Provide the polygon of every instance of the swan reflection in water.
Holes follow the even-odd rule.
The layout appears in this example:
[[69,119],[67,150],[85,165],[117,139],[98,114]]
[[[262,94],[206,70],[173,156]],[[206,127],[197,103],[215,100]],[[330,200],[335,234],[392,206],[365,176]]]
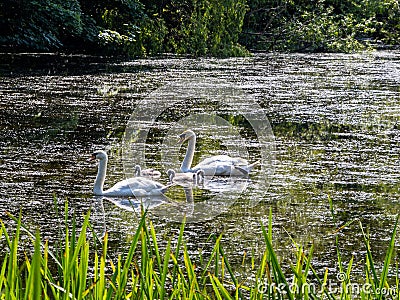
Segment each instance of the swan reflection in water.
[[[169,191],[168,196],[171,198],[174,205],[168,206],[167,210],[162,207],[153,210],[154,214],[171,221],[181,222],[184,218],[187,223],[196,222],[200,222],[211,219],[216,216],[227,211],[232,204],[237,200],[239,195],[244,191],[251,182],[249,178],[244,178],[232,177],[226,178],[205,176],[201,184],[193,185],[179,184],[174,188]],[[182,201],[182,190],[184,191],[185,201]]]
[[104,201],[108,201],[117,207],[126,211],[133,213],[135,217],[139,218],[144,211],[150,211],[157,207],[170,204],[170,200],[164,194],[159,196],[137,197],[119,197],[99,196],[95,196],[92,203],[91,212],[91,222],[98,237],[104,237],[106,230],[106,212],[104,206]]
[[128,211],[134,212],[140,215],[144,211],[149,211],[161,205],[170,203],[169,198],[163,195],[157,196],[142,197],[132,198],[128,198],[102,197],[116,206],[125,210]]
[[228,193],[240,193],[244,191],[251,182],[250,178],[246,176],[241,177],[235,176],[237,177],[225,177],[205,176],[202,183],[201,188],[212,192],[219,193],[225,192]]

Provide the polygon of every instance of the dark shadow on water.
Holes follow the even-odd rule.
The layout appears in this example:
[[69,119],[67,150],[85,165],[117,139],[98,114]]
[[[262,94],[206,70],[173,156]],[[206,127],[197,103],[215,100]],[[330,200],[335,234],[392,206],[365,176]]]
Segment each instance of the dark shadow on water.
[[35,76],[58,75],[69,76],[84,75],[104,73],[133,72],[143,71],[152,69],[148,66],[144,67],[138,66],[123,67],[119,64],[128,60],[126,57],[118,57],[83,55],[72,55],[56,53],[0,53],[0,76]]

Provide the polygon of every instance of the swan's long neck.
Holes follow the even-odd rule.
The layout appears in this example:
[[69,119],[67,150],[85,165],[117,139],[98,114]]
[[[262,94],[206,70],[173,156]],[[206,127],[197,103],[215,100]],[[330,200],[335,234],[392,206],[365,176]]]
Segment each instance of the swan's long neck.
[[188,141],[188,146],[186,152],[185,157],[181,165],[181,170],[182,172],[186,172],[190,169],[193,159],[195,148],[196,140],[196,136],[192,136]]
[[103,188],[106,174],[107,164],[107,158],[99,161],[98,171],[96,179],[93,190],[95,195],[102,195],[103,193]]

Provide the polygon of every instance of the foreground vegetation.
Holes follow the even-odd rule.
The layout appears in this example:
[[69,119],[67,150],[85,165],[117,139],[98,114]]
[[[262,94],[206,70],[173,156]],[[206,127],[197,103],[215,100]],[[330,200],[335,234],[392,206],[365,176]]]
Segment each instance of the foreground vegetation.
[[[42,242],[39,232],[32,233],[21,222],[21,218],[12,217],[17,224],[12,236],[1,222],[0,237],[6,243],[8,250],[0,265],[0,299],[239,299],[400,299],[397,292],[400,286],[398,279],[389,287],[388,275],[395,246],[397,220],[389,244],[381,273],[373,261],[368,236],[363,232],[366,253],[364,282],[357,283],[360,289],[355,290],[357,284],[350,282],[352,270],[352,259],[345,266],[338,249],[338,268],[340,276],[334,276],[337,284],[333,290],[329,272],[325,272],[323,278],[319,278],[311,263],[313,252],[312,248],[306,252],[303,247],[293,242],[297,259],[291,267],[290,274],[285,274],[273,249],[271,211],[268,226],[261,225],[261,235],[265,243],[265,249],[258,266],[254,266],[253,271],[246,280],[240,282],[223,251],[221,236],[215,239],[213,250],[207,259],[190,255],[183,237],[184,222],[181,226],[179,234],[168,241],[165,249],[161,250],[153,224],[143,215],[127,252],[124,256],[120,255],[114,260],[110,258],[107,249],[107,233],[98,246],[89,222],[89,213],[85,218],[82,226],[78,229],[74,219],[71,230],[67,225],[68,208],[66,204],[65,211],[65,237],[63,243],[59,248],[49,245],[47,241]],[[29,236],[33,247],[24,250],[24,256],[20,252],[22,233]]]
[[146,0],[22,0],[18,1],[0,1],[0,51],[69,51],[104,54],[136,56],[155,55],[162,53],[188,54],[196,56],[242,56],[248,54],[248,50],[276,51],[349,52],[381,45],[398,45],[400,38],[400,8],[398,0],[318,0],[314,1],[272,0]]

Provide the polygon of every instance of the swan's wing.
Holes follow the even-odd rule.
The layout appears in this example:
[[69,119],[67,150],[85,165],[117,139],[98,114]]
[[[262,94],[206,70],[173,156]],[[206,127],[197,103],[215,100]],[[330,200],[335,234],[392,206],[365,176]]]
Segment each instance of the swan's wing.
[[215,162],[215,163],[207,165],[198,165],[191,170],[195,172],[198,170],[202,170],[203,171],[205,176],[212,176],[217,175],[215,176],[222,175],[230,175],[231,169],[232,171],[233,165],[231,164],[223,163],[219,162]]
[[225,163],[228,164],[233,164],[233,158],[229,156],[225,155],[215,155],[217,156],[212,156],[201,161],[196,167],[201,166],[205,166],[209,165]]
[[115,184],[112,189],[117,188],[133,188],[141,185],[141,177],[135,177],[133,178],[129,178],[121,181]]
[[110,196],[142,196],[148,194],[160,194],[166,187],[162,184],[147,178],[139,177],[132,178],[126,179],[117,183],[111,188],[104,192],[105,195]]
[[202,161],[192,169],[192,170],[196,171],[201,169],[204,170],[204,174],[208,176],[216,175],[220,175],[225,176],[231,175],[232,169],[235,164],[243,161],[226,155],[216,155],[218,156],[213,156],[206,159]]
[[198,167],[217,164],[218,165],[247,165],[249,164],[247,160],[243,158],[237,157],[231,157],[227,155],[217,155],[205,159],[199,163],[196,167]]
[[252,164],[240,166],[236,165],[234,167],[235,170],[240,171],[243,175],[247,175],[251,172],[254,167],[260,164],[260,163],[261,162],[257,161],[253,163]]
[[236,157],[234,158],[232,158],[233,164],[235,165],[244,166],[249,164],[248,160],[244,159],[245,158]]
[[112,187],[104,192],[104,195],[109,196],[118,196],[116,197],[125,196],[133,196],[132,188],[131,187],[134,183],[135,181],[131,179],[130,181],[129,179],[121,181],[117,183]]
[[216,155],[218,156],[213,156],[206,159],[202,161],[191,170],[194,172],[203,168],[205,175],[210,176],[217,175],[227,176],[231,175],[238,176],[248,175],[253,168],[258,162],[251,164],[249,164],[247,160],[243,158],[237,157],[232,157],[225,155]]
[[232,165],[218,165],[217,167],[216,165],[215,174],[218,175],[231,175],[232,169]]
[[247,175],[249,174],[249,170],[246,168],[245,168],[238,166],[233,167],[242,174],[239,175]]
[[148,178],[140,177],[136,178],[131,178],[137,180],[130,186],[133,188],[142,189],[148,191],[162,189],[166,187],[162,184],[156,181],[152,180]]

